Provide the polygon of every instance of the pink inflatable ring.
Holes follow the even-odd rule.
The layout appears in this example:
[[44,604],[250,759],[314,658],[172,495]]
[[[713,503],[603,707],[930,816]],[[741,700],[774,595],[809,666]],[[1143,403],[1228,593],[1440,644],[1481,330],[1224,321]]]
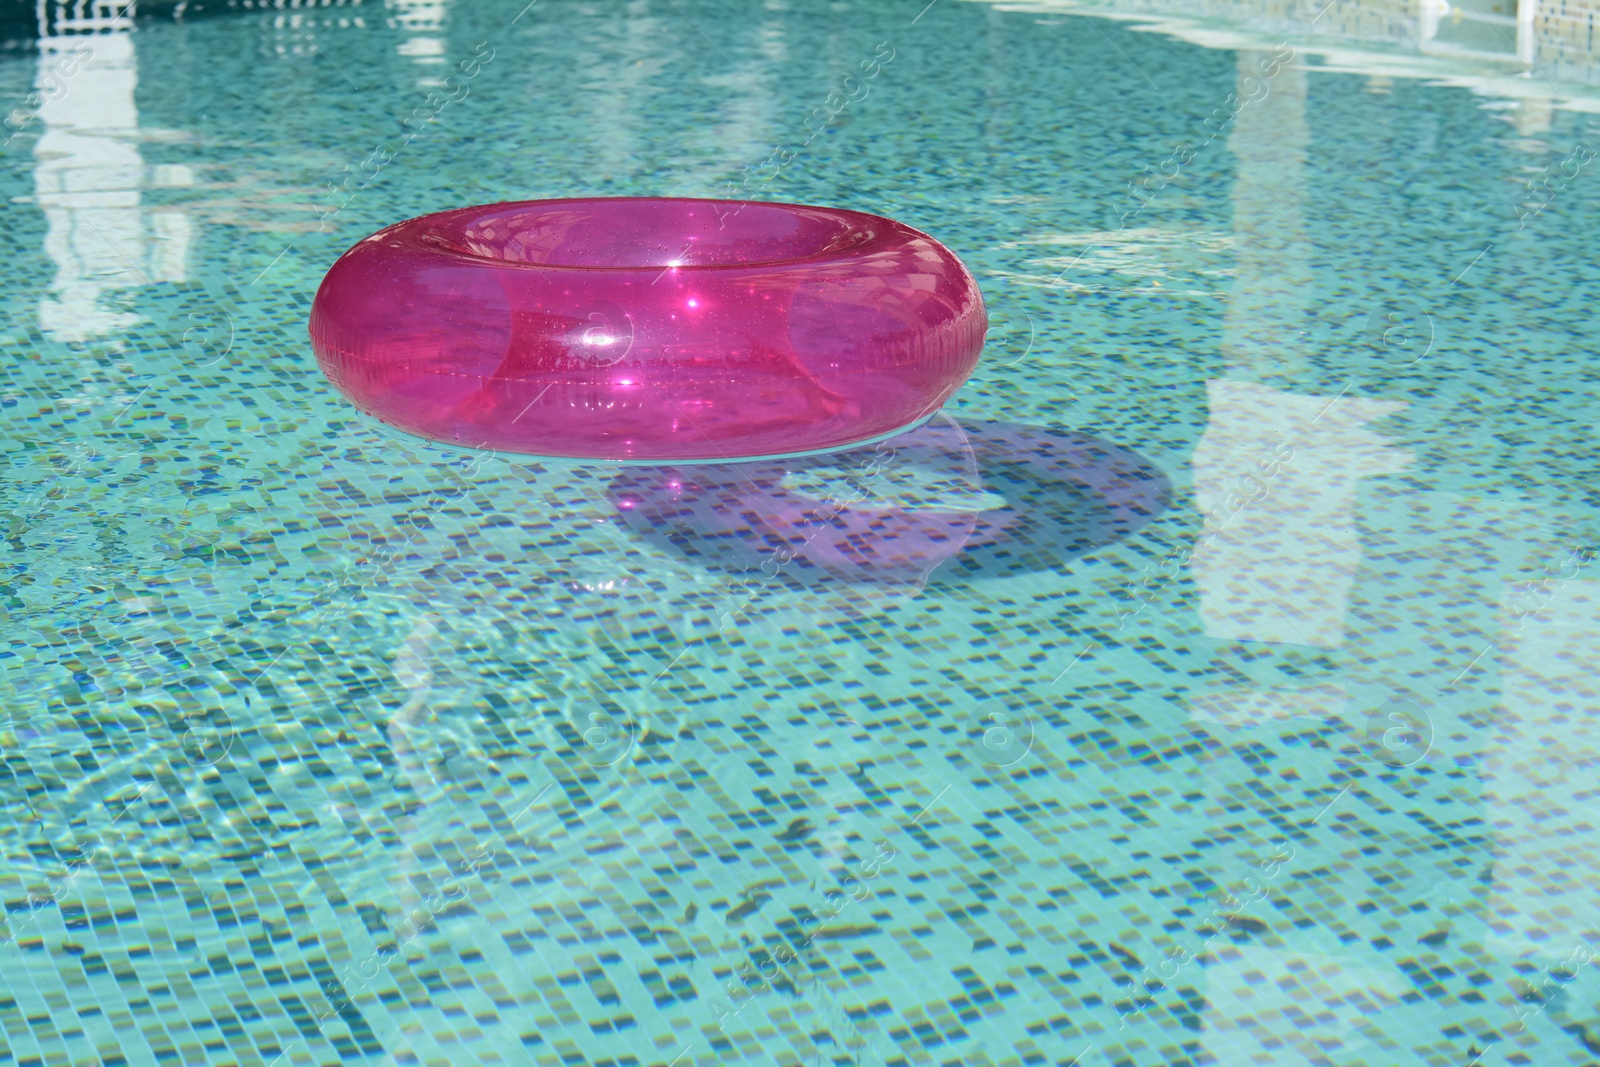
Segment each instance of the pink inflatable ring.
[[532,200],[458,209],[400,222],[360,241],[332,266],[316,294],[308,329],[322,371],[356,406],[385,423],[423,437],[474,447],[555,457],[665,461],[781,456],[840,448],[896,433],[927,419],[968,378],[980,354],[987,322],[980,291],[956,256],[933,238],[887,218],[846,210],[774,203],[664,198]]

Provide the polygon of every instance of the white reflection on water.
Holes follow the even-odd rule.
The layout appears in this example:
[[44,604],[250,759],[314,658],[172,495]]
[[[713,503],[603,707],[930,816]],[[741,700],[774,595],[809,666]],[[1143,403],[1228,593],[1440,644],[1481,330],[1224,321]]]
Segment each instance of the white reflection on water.
[[[38,84],[46,99],[39,111],[40,135],[34,149],[36,202],[46,217],[45,253],[58,267],[50,292],[41,302],[38,319],[41,330],[56,341],[71,343],[115,335],[137,324],[139,316],[115,306],[115,291],[162,282],[185,281],[192,230],[188,215],[176,210],[145,211],[140,191],[148,176],[140,150],[139,116],[135,98],[139,75],[133,34],[123,30],[86,37],[72,35],[41,38]],[[63,56],[85,46],[93,51],[73,77],[63,80],[58,77]],[[164,182],[180,181],[182,176],[167,172],[157,175]]]
[[[1500,658],[1501,709],[1490,729],[1496,737],[1485,762],[1492,782],[1481,813],[1494,825],[1496,856],[1489,904],[1498,921],[1491,925],[1488,943],[1506,956],[1536,957],[1544,965],[1565,960],[1577,944],[1591,943],[1595,915],[1600,912],[1600,840],[1591,806],[1600,759],[1600,729],[1592,715],[1597,702],[1594,666],[1600,659],[1600,583],[1592,571],[1600,565],[1592,562],[1581,568],[1567,568],[1572,580],[1557,584],[1534,614],[1508,620],[1511,630],[1487,656]],[[1508,588],[1508,605],[1518,614],[1528,597],[1519,586]]]
[[[1206,633],[1216,638],[1307,645],[1325,650],[1343,645],[1350,589],[1363,558],[1355,524],[1355,501],[1361,479],[1399,472],[1412,462],[1411,452],[1387,446],[1387,438],[1366,428],[1367,423],[1404,410],[1405,404],[1357,398],[1295,395],[1243,381],[1209,381],[1212,419],[1193,456],[1196,504],[1204,514],[1222,510],[1227,516],[1193,553],[1190,566],[1201,596],[1201,616]],[[1276,473],[1245,479],[1256,471],[1258,457],[1278,457]],[[1235,510],[1225,505],[1232,493],[1243,503]],[[1286,457],[1278,456],[1285,441],[1293,450]]]

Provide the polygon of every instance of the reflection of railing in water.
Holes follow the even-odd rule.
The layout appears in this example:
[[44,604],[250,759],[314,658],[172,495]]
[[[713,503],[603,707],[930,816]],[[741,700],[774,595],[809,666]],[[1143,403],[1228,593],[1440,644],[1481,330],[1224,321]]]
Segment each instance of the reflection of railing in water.
[[366,11],[408,29],[417,7],[442,10],[450,0],[357,0],[34,0],[33,4],[0,5],[0,41],[15,42],[35,38],[126,31],[134,28],[136,20],[189,22],[254,13],[276,12],[285,24],[293,18],[306,25],[352,26],[365,28],[359,13]]
[[92,33],[126,31],[132,29],[136,5],[135,0],[37,0],[38,33],[43,36],[56,36],[75,33]]

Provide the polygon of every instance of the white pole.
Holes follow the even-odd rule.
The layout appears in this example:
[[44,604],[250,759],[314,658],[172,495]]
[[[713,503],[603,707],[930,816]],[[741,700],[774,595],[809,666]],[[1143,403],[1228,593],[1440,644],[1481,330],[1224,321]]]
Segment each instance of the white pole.
[[1518,0],[1517,9],[1517,53],[1522,62],[1530,66],[1534,64],[1536,56],[1535,25],[1538,4],[1538,0]]
[[1448,9],[1448,4],[1440,0],[1418,0],[1418,50],[1425,50],[1435,37],[1442,12]]

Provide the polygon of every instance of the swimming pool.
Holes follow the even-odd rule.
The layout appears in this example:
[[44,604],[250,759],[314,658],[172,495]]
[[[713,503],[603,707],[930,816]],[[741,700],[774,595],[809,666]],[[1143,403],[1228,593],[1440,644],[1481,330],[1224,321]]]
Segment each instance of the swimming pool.
[[[1177,35],[1045,4],[398,0],[298,8],[261,4],[119,23],[0,51],[6,142],[3,633],[0,810],[0,1060],[24,1064],[1337,1064],[1588,1064],[1600,1059],[1600,990],[1588,958],[1597,935],[1597,532],[1594,299],[1600,280],[1600,99],[1583,86],[1473,79],[1292,37]],[[577,195],[753,196],[887,213],[954,248],[983,285],[992,325],[979,372],[934,421],[886,445],[790,464],[623,468],[474,453],[410,439],[357,416],[318,375],[304,328],[315,285],[340,251],[385,223],[465,203]]]

